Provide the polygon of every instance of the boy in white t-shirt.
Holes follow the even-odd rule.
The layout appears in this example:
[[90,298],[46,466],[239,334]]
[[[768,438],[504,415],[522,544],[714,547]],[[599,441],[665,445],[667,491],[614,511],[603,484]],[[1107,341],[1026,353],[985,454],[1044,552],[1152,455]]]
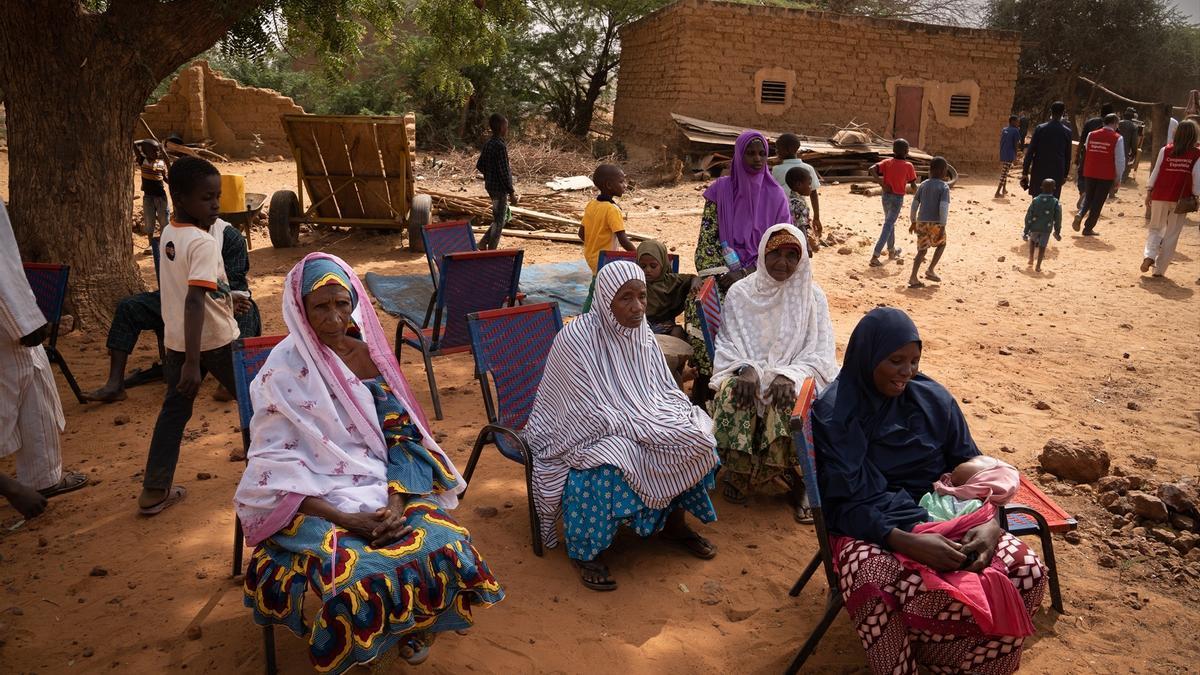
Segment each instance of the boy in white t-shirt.
[[809,174],[811,179],[811,193],[802,199],[811,202],[811,223],[814,230],[818,232],[822,231],[818,193],[820,182],[818,174],[812,166],[797,157],[801,144],[800,139],[796,134],[784,133],[776,140],[776,153],[780,163],[771,169],[772,176],[779,185],[784,188],[790,200],[795,194],[789,187],[786,181],[787,174],[790,169],[796,167],[804,168]]
[[167,390],[149,448],[142,492],[138,501],[140,513],[153,516],[185,497],[186,489],[172,483],[184,431],[192,413],[194,399],[206,374],[211,372],[228,391],[236,392],[231,347],[239,332],[219,244],[211,233],[228,224],[217,219],[221,189],[219,171],[208,161],[186,156],[171,165],[168,182],[175,207],[174,220],[161,232],[159,277],[166,353],[163,362],[163,377]]

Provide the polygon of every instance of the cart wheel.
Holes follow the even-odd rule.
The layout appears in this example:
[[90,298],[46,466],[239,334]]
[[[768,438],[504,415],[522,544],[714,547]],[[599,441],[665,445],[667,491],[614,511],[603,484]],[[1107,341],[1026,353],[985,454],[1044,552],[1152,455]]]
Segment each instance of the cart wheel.
[[268,214],[270,239],[274,248],[290,248],[299,244],[299,224],[298,219],[300,215],[299,200],[295,192],[288,190],[282,190],[276,192],[272,195]]
[[423,252],[424,248],[421,233],[422,229],[431,222],[432,199],[429,195],[419,194],[414,197],[410,210],[408,221],[408,250],[414,252]]

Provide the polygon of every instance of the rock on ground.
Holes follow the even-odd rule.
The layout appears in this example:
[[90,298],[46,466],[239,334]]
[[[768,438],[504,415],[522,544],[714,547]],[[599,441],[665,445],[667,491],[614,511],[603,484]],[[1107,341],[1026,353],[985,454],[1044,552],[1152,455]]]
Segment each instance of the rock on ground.
[[1127,496],[1131,509],[1136,516],[1155,522],[1166,522],[1168,518],[1168,512],[1166,504],[1156,496],[1138,491],[1131,491]]
[[1175,483],[1162,483],[1157,490],[1158,497],[1172,510],[1184,514],[1193,514],[1200,513],[1200,482],[1192,478],[1186,478]]
[[1039,459],[1042,469],[1060,478],[1091,484],[1107,474],[1112,460],[1100,440],[1084,441],[1055,439],[1051,438],[1045,445]]

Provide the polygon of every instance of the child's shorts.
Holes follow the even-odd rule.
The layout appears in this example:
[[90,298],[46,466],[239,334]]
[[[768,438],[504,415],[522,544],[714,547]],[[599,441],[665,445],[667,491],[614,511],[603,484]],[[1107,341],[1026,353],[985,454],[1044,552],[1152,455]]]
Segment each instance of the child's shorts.
[[917,235],[917,242],[918,250],[925,250],[931,247],[937,247],[945,245],[947,240],[946,234],[945,225],[937,222],[919,222],[915,223],[914,229]]
[[1049,232],[1031,232],[1029,235],[1029,242],[1039,248],[1043,249],[1047,247],[1051,236]]

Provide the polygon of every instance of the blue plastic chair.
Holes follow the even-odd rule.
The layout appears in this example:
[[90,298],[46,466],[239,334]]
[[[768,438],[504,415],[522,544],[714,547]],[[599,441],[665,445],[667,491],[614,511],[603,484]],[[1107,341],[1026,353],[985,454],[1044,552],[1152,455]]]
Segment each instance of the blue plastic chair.
[[523,255],[521,250],[500,249],[446,254],[442,259],[433,321],[431,327],[418,326],[416,317],[402,315],[396,329],[395,351],[397,362],[401,362],[401,347],[406,344],[420,350],[423,358],[431,393],[436,419],[443,419],[439,395],[431,357],[462,352],[472,349],[467,327],[467,315],[474,312],[497,309],[514,304],[518,296],[519,279]]
[[532,410],[548,354],[562,325],[561,315],[557,303],[540,303],[532,305],[471,313],[468,319],[477,377],[480,382],[488,422],[479,433],[472,450],[464,476],[468,486],[485,445],[494,444],[503,456],[524,466],[534,553],[540,557],[543,553],[539,524],[533,498],[532,477],[532,462],[529,450],[519,434],[524,427]]
[[43,263],[24,263],[23,267],[28,282],[34,294],[38,306],[50,327],[49,335],[45,345],[46,354],[50,362],[58,366],[73,393],[81,404],[87,402],[82,393],[62,354],[57,348],[57,342],[65,297],[68,286],[70,267],[66,265]]
[[[635,263],[638,263],[636,251],[616,250],[602,250],[599,254],[597,266],[597,271],[602,268],[608,263],[618,260],[623,260]],[[679,273],[680,260],[678,255],[673,253],[668,253],[668,260],[671,265],[673,273]]]
[[843,602],[834,565],[834,554],[829,543],[829,534],[824,521],[817,475],[814,445],[812,438],[811,409],[815,399],[816,387],[812,378],[806,378],[800,388],[789,426],[811,509],[819,549],[788,593],[796,598],[819,567],[823,567],[828,588],[824,613],[821,620],[813,630],[786,672],[791,675],[799,671],[843,606]]
[[715,339],[722,321],[721,301],[717,286],[715,277],[709,277],[702,284],[696,295],[698,323],[703,335],[705,345],[710,361],[715,357]]
[[451,253],[467,252],[477,250],[477,244],[472,231],[470,219],[427,224],[420,231],[434,289],[431,293],[425,317],[422,326],[427,327],[433,314],[437,296],[436,289],[440,280],[440,269],[444,256]]
[[[244,450],[248,452],[250,445],[250,423],[253,416],[253,407],[249,390],[249,386],[265,362],[271,351],[286,335],[274,335],[235,340],[233,345],[232,356],[233,360],[239,421]],[[235,515],[234,545],[232,571],[233,577],[243,573],[242,566],[244,544],[244,537],[240,519]],[[277,670],[274,641],[273,625],[265,625],[263,629],[264,650],[267,675],[275,675]]]

